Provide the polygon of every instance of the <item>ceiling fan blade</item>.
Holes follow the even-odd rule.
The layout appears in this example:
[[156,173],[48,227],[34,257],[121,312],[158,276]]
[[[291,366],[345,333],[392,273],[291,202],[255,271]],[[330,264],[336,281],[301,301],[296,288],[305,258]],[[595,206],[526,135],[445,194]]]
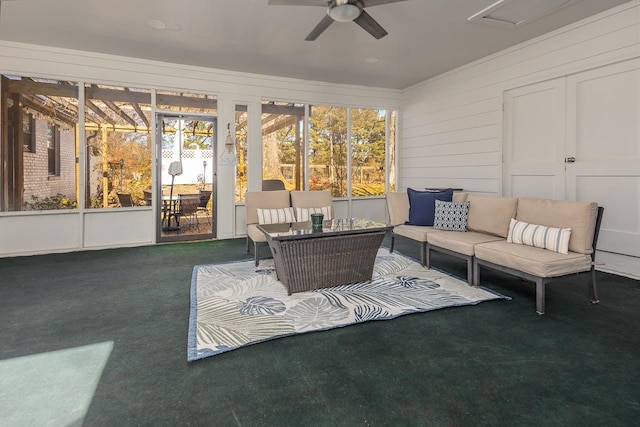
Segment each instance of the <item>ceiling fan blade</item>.
[[280,5],[303,6],[317,6],[328,7],[328,0],[269,0],[268,5]]
[[387,4],[401,2],[406,1],[408,0],[361,0],[365,8],[366,7],[370,7],[374,6]]
[[320,22],[309,34],[305,39],[307,41],[313,41],[329,27],[334,21],[329,15],[326,15]]
[[388,34],[386,30],[370,16],[367,12],[363,10],[361,14],[356,18],[352,21],[356,23],[360,26],[378,40]]

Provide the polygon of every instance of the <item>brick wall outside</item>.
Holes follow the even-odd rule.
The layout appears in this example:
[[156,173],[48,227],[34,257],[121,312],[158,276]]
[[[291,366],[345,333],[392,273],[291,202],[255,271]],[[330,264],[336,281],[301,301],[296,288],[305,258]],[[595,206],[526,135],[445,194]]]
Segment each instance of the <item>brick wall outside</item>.
[[48,176],[48,153],[47,146],[48,120],[36,120],[36,148],[35,153],[24,153],[24,201],[32,204],[34,196],[41,200],[61,193],[72,201],[76,201],[76,174],[75,167],[76,163],[75,130],[66,128],[60,127],[60,176]]

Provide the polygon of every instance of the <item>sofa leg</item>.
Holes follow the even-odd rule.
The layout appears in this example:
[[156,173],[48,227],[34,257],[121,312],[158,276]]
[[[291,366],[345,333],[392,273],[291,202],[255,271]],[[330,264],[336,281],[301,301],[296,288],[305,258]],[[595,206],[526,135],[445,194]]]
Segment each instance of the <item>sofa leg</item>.
[[473,258],[468,258],[467,261],[467,281],[469,285],[474,285],[473,270]]
[[391,237],[390,245],[389,249],[389,253],[393,253],[395,240],[395,237],[392,232]]
[[430,252],[430,248],[427,247],[427,243],[422,241],[421,246],[421,262],[422,266],[426,266],[427,268],[431,268]]
[[249,253],[250,253],[250,247],[249,238],[247,235],[246,240],[246,252]]
[[543,278],[538,278],[536,281],[536,311],[538,315],[543,315],[545,312],[545,284]]
[[599,301],[597,294],[596,277],[595,269],[593,266],[591,269],[591,275],[590,277],[588,287],[589,285],[590,296],[592,304],[596,304],[600,302]]
[[480,267],[475,258],[474,257],[473,262],[472,281],[472,285],[476,287],[478,287],[480,282]]

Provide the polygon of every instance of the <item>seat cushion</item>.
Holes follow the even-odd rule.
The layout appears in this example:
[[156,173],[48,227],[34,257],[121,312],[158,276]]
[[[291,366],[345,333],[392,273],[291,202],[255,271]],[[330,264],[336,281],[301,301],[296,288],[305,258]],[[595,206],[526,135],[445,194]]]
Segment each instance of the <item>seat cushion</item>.
[[591,270],[591,259],[590,255],[573,252],[563,254],[539,248],[511,243],[502,240],[493,242],[478,244],[475,248],[475,258],[534,275],[546,278],[587,271]]
[[469,256],[473,256],[475,252],[474,250],[474,246],[480,243],[493,242],[491,241],[504,240],[500,237],[476,232],[466,232],[464,233],[453,231],[434,230],[428,234],[427,240],[429,244]]
[[248,225],[247,226],[247,234],[250,239],[255,242],[267,242],[267,239],[265,235],[262,231],[257,228],[257,224],[250,224]]
[[427,242],[427,234],[434,231],[432,227],[420,226],[402,224],[394,227],[393,229],[393,233],[416,241],[421,242]]

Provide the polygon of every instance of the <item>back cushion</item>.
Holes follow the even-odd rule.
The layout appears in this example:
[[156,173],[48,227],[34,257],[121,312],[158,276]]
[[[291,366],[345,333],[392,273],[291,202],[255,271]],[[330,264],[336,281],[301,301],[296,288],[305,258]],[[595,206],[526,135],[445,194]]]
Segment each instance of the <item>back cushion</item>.
[[521,221],[559,228],[571,228],[571,234],[569,242],[569,251],[587,254],[591,254],[598,207],[596,203],[588,202],[563,201],[557,200],[530,198],[519,198],[516,219]]
[[453,190],[449,189],[441,192],[425,191],[419,191],[408,188],[407,191],[410,206],[409,211],[409,220],[406,224],[424,226],[433,226],[434,220],[435,204],[435,200],[452,202]]
[[389,192],[386,196],[387,206],[391,225],[395,226],[407,222],[409,218],[409,201],[407,192]]
[[490,234],[506,238],[509,230],[510,220],[515,217],[518,198],[513,198],[489,196],[483,196],[472,194],[468,194],[467,201],[469,201],[468,230]]
[[269,191],[247,192],[245,196],[246,220],[247,224],[258,224],[257,208],[268,209],[273,209],[290,207],[290,198],[289,191],[285,190],[281,190],[277,191]]

